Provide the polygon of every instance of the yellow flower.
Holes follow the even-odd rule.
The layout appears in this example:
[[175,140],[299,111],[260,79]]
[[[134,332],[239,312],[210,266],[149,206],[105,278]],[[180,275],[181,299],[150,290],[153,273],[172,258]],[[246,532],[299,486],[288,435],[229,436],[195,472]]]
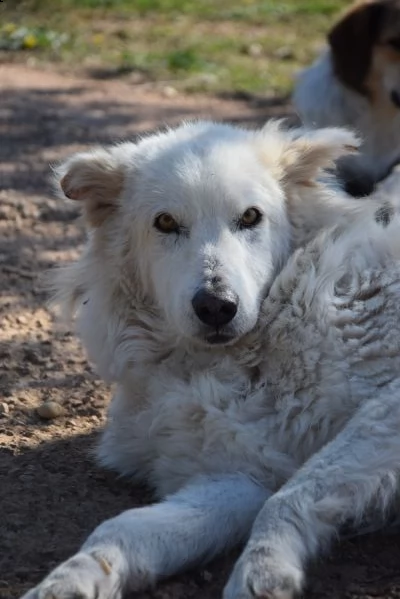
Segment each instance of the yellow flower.
[[12,34],[16,29],[17,28],[15,24],[11,22],[8,23],[7,23],[2,27],[2,31],[8,34]]
[[99,33],[98,34],[94,34],[92,37],[92,43],[99,46],[99,45],[103,44],[104,40],[105,39],[103,34]]
[[27,49],[31,49],[35,48],[38,44],[38,41],[36,36],[32,34],[28,34],[24,37],[23,42],[23,48]]

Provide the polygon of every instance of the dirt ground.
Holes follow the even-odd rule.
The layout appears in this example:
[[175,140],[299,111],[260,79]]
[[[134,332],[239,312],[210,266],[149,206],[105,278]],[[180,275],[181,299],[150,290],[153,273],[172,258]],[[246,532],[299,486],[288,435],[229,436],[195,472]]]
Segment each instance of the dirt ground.
[[[76,339],[59,325],[47,309],[41,277],[52,265],[74,258],[82,242],[84,232],[75,221],[75,208],[51,199],[49,164],[82,147],[131,137],[160,125],[199,115],[254,125],[269,117],[291,113],[288,106],[268,100],[260,101],[175,96],[172,89],[157,90],[133,85],[126,81],[90,81],[51,71],[37,71],[22,65],[1,65],[0,70],[0,456],[0,599],[16,599],[45,575],[47,571],[76,550],[80,543],[99,522],[125,509],[150,502],[149,492],[98,468],[91,457],[91,450],[102,422],[110,394],[87,363]],[[336,545],[330,558],[319,558],[311,569],[306,597],[310,599],[335,598],[400,598],[400,536],[371,535]],[[191,572],[159,585],[156,590],[136,595],[140,599],[219,599],[234,556],[229,555],[205,568]],[[63,416],[50,422],[41,420],[35,410],[48,398],[59,400],[65,411]]]

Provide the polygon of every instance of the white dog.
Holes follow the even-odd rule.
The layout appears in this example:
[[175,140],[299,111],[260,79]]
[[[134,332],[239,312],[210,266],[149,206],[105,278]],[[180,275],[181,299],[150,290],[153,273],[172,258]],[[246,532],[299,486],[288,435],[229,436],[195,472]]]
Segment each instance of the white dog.
[[363,138],[362,154],[342,161],[340,171],[350,193],[357,195],[369,194],[375,183],[383,179],[400,160],[400,0],[365,0],[358,3],[340,19],[328,35],[329,48],[314,64],[299,76],[293,98],[295,107],[304,123],[311,127],[344,126],[354,128]]
[[101,464],[150,483],[161,501],[151,506],[128,511],[99,525],[76,555],[55,569],[26,599],[116,599],[248,540],[224,593],[224,599],[290,598],[302,588],[306,563],[333,538],[343,524],[355,525],[372,513],[378,526],[395,500],[400,459],[400,218],[392,205],[378,205],[371,200],[351,200],[324,179],[323,169],[357,144],[352,134],[340,129],[285,131],[274,122],[257,132],[199,121],[139,141],[75,155],[59,169],[60,184],[66,196],[81,202],[89,229],[88,244],[80,260],[58,273],[58,301],[77,309],[78,331],[103,377],[118,384],[98,452]]

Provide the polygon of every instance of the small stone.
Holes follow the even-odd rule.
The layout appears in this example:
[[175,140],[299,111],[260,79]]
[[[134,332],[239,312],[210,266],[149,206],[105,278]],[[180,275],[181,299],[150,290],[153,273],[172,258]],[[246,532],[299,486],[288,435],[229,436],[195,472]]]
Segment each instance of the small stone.
[[251,43],[247,48],[247,52],[250,56],[254,57],[258,57],[262,55],[263,51],[263,47],[261,44],[257,43]]
[[279,48],[274,52],[274,56],[282,60],[289,60],[294,58],[294,54],[293,50],[289,47],[288,46],[284,46]]
[[0,405],[0,416],[3,416],[8,414],[9,412],[9,406],[7,403],[3,402],[1,402]]
[[58,417],[64,414],[64,408],[58,403],[54,401],[50,400],[45,402],[37,408],[37,412],[40,417],[47,420],[53,419]]
[[33,364],[37,365],[42,363],[42,361],[41,357],[36,351],[31,348],[25,348],[24,351],[24,356],[27,361]]
[[177,96],[178,95],[178,91],[172,86],[165,86],[162,91],[163,95],[168,98],[172,98]]

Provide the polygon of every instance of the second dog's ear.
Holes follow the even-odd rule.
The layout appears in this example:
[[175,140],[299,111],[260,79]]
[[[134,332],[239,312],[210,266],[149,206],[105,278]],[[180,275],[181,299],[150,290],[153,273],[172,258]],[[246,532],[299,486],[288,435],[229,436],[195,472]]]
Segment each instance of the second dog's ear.
[[368,92],[365,87],[365,80],[371,65],[372,57],[372,48],[378,37],[381,20],[386,6],[380,1],[373,1],[364,3],[353,8],[334,26],[328,36],[335,74],[344,84],[362,94],[367,95]]
[[91,152],[77,154],[68,160],[56,170],[56,179],[64,195],[70,199],[82,202],[87,221],[91,226],[96,227],[101,225],[115,209],[117,200],[122,191],[124,180],[124,172],[123,165],[112,150],[99,149]]
[[349,130],[337,128],[326,128],[313,131],[299,130],[292,132],[288,142],[279,159],[280,178],[287,183],[292,183],[305,186],[314,186],[322,170],[333,167],[337,159],[347,154],[356,153],[360,144],[358,138]]

